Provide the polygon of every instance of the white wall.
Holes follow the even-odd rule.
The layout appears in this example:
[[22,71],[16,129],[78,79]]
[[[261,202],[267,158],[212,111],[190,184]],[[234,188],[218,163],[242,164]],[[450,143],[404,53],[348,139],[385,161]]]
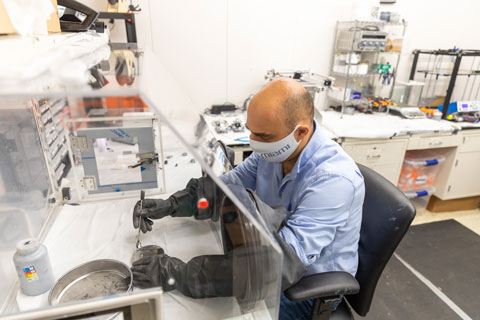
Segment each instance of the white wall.
[[[166,71],[184,96],[184,101],[191,101],[191,107],[184,104],[174,111],[188,110],[192,113],[199,113],[212,104],[228,101],[240,104],[251,93],[260,88],[266,70],[273,67],[291,69],[306,68],[321,74],[329,73],[336,20],[350,20],[354,0],[204,0],[133,0],[142,6],[143,10],[137,20],[137,32],[141,44],[152,47],[161,60]],[[449,48],[455,46],[463,48],[480,49],[480,20],[478,16],[480,0],[397,0],[398,4],[382,6],[385,10],[398,11],[408,24],[399,76],[405,80],[408,76],[411,64],[411,51],[417,48],[426,49]],[[86,0],[85,3],[106,7],[106,1]],[[120,33],[111,35],[120,38]]]

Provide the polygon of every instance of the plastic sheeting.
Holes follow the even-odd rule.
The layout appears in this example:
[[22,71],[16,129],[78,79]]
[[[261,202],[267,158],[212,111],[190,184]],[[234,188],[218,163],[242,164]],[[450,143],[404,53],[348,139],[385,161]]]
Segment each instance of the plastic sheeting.
[[16,36],[12,36],[0,39],[0,76],[0,94],[26,94],[30,92],[40,92],[47,88],[53,88],[86,84],[89,79],[87,70],[104,59],[108,59],[110,53],[107,34],[84,33],[51,35],[32,38],[24,38]]
[[428,119],[404,119],[397,116],[386,114],[356,114],[352,115],[342,114],[338,112],[330,111],[321,111],[322,120],[321,125],[329,130],[338,137],[363,138],[389,138],[395,136],[411,134],[434,132],[451,132],[456,128],[451,124],[445,122]]

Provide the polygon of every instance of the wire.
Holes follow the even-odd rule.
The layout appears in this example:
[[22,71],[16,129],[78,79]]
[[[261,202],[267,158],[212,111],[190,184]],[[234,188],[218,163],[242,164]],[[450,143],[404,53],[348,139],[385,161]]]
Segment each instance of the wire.
[[349,28],[349,31],[380,31],[379,27],[375,25],[366,25],[368,26],[360,27],[353,27]]

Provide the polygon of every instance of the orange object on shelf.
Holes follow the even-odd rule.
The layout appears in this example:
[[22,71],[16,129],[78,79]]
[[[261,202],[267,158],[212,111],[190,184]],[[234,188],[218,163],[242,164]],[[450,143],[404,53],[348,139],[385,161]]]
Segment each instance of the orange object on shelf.
[[445,161],[445,157],[430,151],[424,150],[416,150],[414,151],[408,151],[405,157],[398,184],[398,188],[404,192],[422,190],[433,185],[441,163]]
[[118,97],[106,97],[105,100],[105,104],[107,108],[114,109],[120,109],[124,108],[133,109],[145,109],[142,111],[147,111],[148,109],[148,105],[144,103],[142,99],[140,97],[136,96],[128,96],[120,97],[116,96]]

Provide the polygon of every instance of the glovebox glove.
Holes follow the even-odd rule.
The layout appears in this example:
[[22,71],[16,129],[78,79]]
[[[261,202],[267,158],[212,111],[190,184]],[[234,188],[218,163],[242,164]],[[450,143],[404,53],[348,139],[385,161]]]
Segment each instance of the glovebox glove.
[[186,263],[177,258],[171,257],[165,254],[156,254],[158,255],[149,256],[134,262],[131,269],[133,274],[133,283],[135,287],[146,288],[161,286],[165,292],[176,289],[185,295],[194,298],[221,297],[232,296],[232,255],[209,255],[196,257]]
[[173,216],[186,217],[191,216],[195,213],[197,198],[196,190],[197,190],[198,179],[191,179],[187,185],[186,189],[177,192],[165,200],[161,199],[149,199],[139,200],[134,207],[133,214],[133,225],[135,229],[139,228],[145,233],[152,230],[153,221],[150,219],[160,219],[169,215]]

